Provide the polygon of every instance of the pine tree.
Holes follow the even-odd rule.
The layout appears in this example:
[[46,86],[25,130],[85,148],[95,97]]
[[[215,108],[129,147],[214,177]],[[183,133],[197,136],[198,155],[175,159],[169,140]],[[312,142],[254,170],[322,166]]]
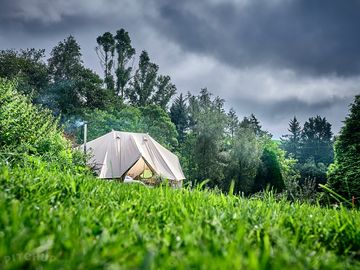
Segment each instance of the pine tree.
[[231,138],[234,138],[234,133],[235,135],[236,130],[239,126],[239,121],[235,111],[233,108],[231,108],[228,113],[228,120],[229,118],[228,125],[228,132]]
[[184,99],[182,94],[180,94],[175,100],[172,105],[170,109],[170,116],[172,121],[175,125],[179,136],[178,140],[180,143],[184,141],[186,129],[187,129],[189,125],[188,108],[187,110],[186,100]]
[[294,115],[294,118],[290,120],[289,125],[288,131],[291,133],[281,137],[282,142],[282,146],[285,151],[289,154],[290,154],[297,159],[299,158],[300,154],[301,134],[301,127],[300,123]]
[[360,193],[360,120],[360,95],[358,95],[351,106],[350,113],[344,121],[345,125],[343,126],[335,144],[335,162],[330,167],[328,173],[328,179],[330,188],[331,188],[344,197],[350,200],[354,195],[359,201]]

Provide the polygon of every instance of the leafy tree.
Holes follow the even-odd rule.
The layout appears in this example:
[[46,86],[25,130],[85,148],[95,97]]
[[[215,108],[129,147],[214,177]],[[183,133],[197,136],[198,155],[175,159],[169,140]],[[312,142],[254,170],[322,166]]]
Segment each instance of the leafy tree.
[[300,179],[299,184],[302,185],[307,181],[309,180],[313,181],[315,185],[315,189],[317,190],[319,186],[317,185],[321,184],[325,184],[327,181],[326,175],[328,167],[323,163],[315,163],[313,159],[309,159],[304,163],[300,163],[296,166],[300,174]]
[[[124,98],[126,86],[130,80],[131,76],[132,67],[128,66],[129,61],[132,59],[135,54],[135,50],[132,46],[130,37],[128,33],[123,29],[118,30],[114,38],[115,40],[115,48],[117,53],[117,57],[116,70],[115,72],[117,77],[116,88],[116,94]],[[144,105],[146,104],[141,104]]]
[[288,154],[292,154],[293,157],[298,158],[300,157],[301,149],[301,128],[300,123],[294,115],[294,118],[290,120],[289,125],[288,132],[289,130],[290,134],[284,135],[282,139],[281,137],[282,142],[282,146],[285,151],[287,151]]
[[240,127],[235,129],[233,142],[232,146],[229,151],[228,159],[226,169],[226,178],[223,187],[226,191],[230,189],[229,188],[231,181],[234,181],[234,193],[244,192],[245,194],[249,194],[253,191],[254,181],[257,171],[261,161],[261,154],[262,150],[261,145],[258,140],[253,130],[249,128]]
[[57,113],[62,113],[66,115],[79,114],[85,108],[103,108],[109,99],[109,92],[101,88],[102,82],[99,76],[89,69],[85,68],[82,64],[80,48],[74,37],[70,36],[53,48],[49,62],[49,69],[53,81],[48,90],[47,95],[43,98],[43,102]]
[[151,62],[147,52],[146,51],[142,51],[139,62],[139,66],[134,76],[134,80],[131,82],[131,86],[126,92],[128,98],[131,104],[135,106],[145,106],[151,103],[151,97],[155,90],[158,69],[157,65]]
[[171,149],[173,149],[178,145],[177,136],[178,136],[175,125],[171,122],[171,118],[169,116],[161,107],[157,105],[152,104],[147,106],[139,108],[142,116],[140,126],[142,131],[150,134],[155,139],[160,143],[166,146]]
[[17,51],[13,50],[0,50],[0,77],[11,79],[16,78],[18,83],[17,88],[18,91],[27,95],[31,95],[31,96],[35,102],[38,102],[39,97],[42,93],[47,87],[49,82],[48,69],[46,65],[43,60],[45,54],[45,50],[28,49],[24,50]]
[[182,94],[180,94],[175,100],[172,105],[170,109],[170,113],[171,121],[175,124],[177,132],[178,132],[178,140],[180,143],[184,142],[186,133],[186,131],[189,125],[189,121],[188,112],[186,101]]
[[104,69],[104,81],[108,90],[112,91],[116,91],[114,89],[115,87],[114,78],[112,74],[113,61],[115,50],[115,40],[113,36],[110,32],[106,32],[102,35],[97,37],[97,41],[98,45],[96,48],[96,51],[100,59],[101,64]]
[[358,199],[360,195],[360,121],[360,97],[358,94],[351,106],[349,115],[345,118],[344,125],[335,143],[335,162],[330,167],[328,173],[329,186],[339,194],[350,200],[354,195]]
[[189,178],[201,181],[201,180],[210,179],[209,186],[221,186],[224,178],[225,156],[223,142],[224,144],[224,133],[227,121],[227,117],[222,108],[220,108],[221,104],[218,99],[211,100],[210,98],[211,94],[206,89],[202,89],[199,96],[195,97],[189,97],[189,100],[194,103],[189,106],[190,110],[190,114],[194,124],[191,128],[191,134],[187,137],[192,139],[191,140],[192,145],[187,147],[192,150],[187,153],[193,157],[188,157],[193,161],[193,165],[197,169],[192,171],[193,174]]
[[170,76],[167,76],[161,75],[157,77],[156,88],[155,92],[153,95],[151,99],[152,103],[158,105],[165,110],[167,109],[167,106],[170,100],[176,93],[176,87],[172,82],[171,84],[171,80]]
[[82,63],[81,56],[80,47],[74,37],[70,35],[70,36],[58,43],[58,45],[53,48],[51,52],[51,56],[48,61],[50,73],[54,82],[65,80],[72,80],[77,78],[82,67]]
[[254,192],[264,190],[268,186],[274,189],[279,192],[283,190],[285,186],[283,178],[279,161],[275,151],[268,147],[265,147],[261,157],[261,163],[258,169],[256,177],[254,183]]
[[300,161],[304,162],[310,158],[313,158],[315,163],[319,163],[320,162],[328,165],[332,162],[333,158],[332,139],[331,124],[327,121],[325,117],[315,116],[317,117],[311,117],[304,125],[302,132],[302,140]]
[[249,128],[253,130],[258,137],[266,135],[271,136],[267,131],[262,130],[262,126],[261,126],[259,121],[254,114],[252,114],[248,117],[244,117],[243,121],[240,124],[241,127],[245,128]]

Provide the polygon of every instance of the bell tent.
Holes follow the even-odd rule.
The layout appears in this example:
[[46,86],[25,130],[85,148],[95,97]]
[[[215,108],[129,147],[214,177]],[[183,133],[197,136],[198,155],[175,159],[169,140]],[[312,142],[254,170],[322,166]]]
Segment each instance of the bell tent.
[[[177,181],[180,185],[183,179],[185,179],[178,157],[154,140],[150,135],[142,133],[136,133],[113,131],[102,136],[87,143],[86,146],[91,156],[89,164],[94,167],[98,174],[99,178],[111,179],[112,178],[122,178],[129,174],[134,178],[142,174],[145,170],[149,170],[153,173],[169,180]],[[80,146],[83,150],[84,145]]]

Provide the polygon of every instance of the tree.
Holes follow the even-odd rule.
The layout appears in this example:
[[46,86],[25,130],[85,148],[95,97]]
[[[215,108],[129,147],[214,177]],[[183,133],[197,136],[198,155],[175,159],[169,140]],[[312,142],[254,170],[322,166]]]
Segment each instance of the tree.
[[241,127],[235,129],[233,143],[229,151],[228,159],[226,168],[225,173],[226,178],[223,187],[224,190],[228,191],[231,181],[234,181],[234,193],[244,192],[245,194],[249,194],[253,191],[254,181],[255,177],[257,173],[257,168],[259,167],[261,160],[260,160],[262,151],[261,146],[253,130],[249,128]]
[[206,89],[202,89],[199,96],[194,97],[190,95],[189,97],[189,112],[193,124],[185,142],[184,147],[186,150],[186,159],[191,160],[192,162],[189,169],[191,179],[201,181],[206,179],[210,179],[209,186],[221,186],[224,179],[224,169],[226,165],[225,160],[224,138],[227,121],[227,117],[221,105],[220,99],[211,100],[211,95]]
[[130,80],[131,76],[132,67],[128,66],[128,62],[132,59],[135,54],[135,50],[132,46],[130,37],[128,33],[122,28],[117,31],[115,37],[114,36],[115,42],[115,48],[117,53],[117,57],[116,70],[115,72],[117,77],[116,90],[116,94],[124,98],[126,86]]
[[239,121],[235,111],[233,108],[231,108],[228,113],[228,125],[227,129],[229,134],[232,139],[234,138],[234,135],[236,131],[239,126]]
[[80,47],[74,37],[70,35],[70,36],[60,42],[55,46],[51,52],[51,56],[48,61],[49,69],[51,75],[54,82],[65,80],[73,80],[77,78],[82,67],[82,63],[81,56]]
[[115,84],[114,83],[114,78],[112,74],[113,61],[115,49],[115,40],[113,36],[110,32],[105,32],[102,36],[98,36],[97,39],[98,46],[96,47],[96,51],[100,60],[101,64],[104,69],[104,81],[106,85],[107,89],[111,90],[109,91],[114,91]]
[[249,128],[253,130],[258,137],[266,135],[271,136],[271,134],[266,131],[262,130],[262,126],[261,126],[259,121],[254,114],[252,114],[248,117],[244,117],[243,121],[240,124],[241,127],[245,128]]
[[167,109],[167,106],[170,100],[176,93],[176,87],[172,82],[171,84],[171,80],[170,76],[167,76],[161,75],[157,77],[156,85],[156,89],[155,92],[152,97],[151,100],[152,103],[158,105],[165,110]]
[[328,174],[329,187],[331,188],[339,194],[350,200],[354,195],[358,199],[360,196],[360,122],[360,95],[357,95],[350,109],[350,113],[346,118],[343,126],[335,143],[335,162],[329,167]]
[[328,165],[332,162],[333,158],[332,139],[331,124],[327,121],[325,117],[315,116],[317,117],[311,117],[304,125],[302,132],[302,136],[301,141],[302,141],[301,150],[300,161],[304,163],[308,158],[313,158],[315,163],[319,163],[320,162]]
[[140,126],[141,130],[148,133],[156,139],[160,143],[165,146],[166,146],[172,150],[178,145],[177,137],[178,135],[175,125],[171,121],[169,116],[161,107],[157,105],[152,104],[147,106],[139,108],[142,116]]
[[38,103],[40,96],[47,87],[49,82],[48,69],[43,60],[45,53],[44,49],[39,50],[33,49],[28,49],[19,51],[11,50],[0,50],[0,77],[10,79],[17,79],[17,90],[21,93],[31,96],[32,100]]
[[289,130],[290,134],[284,135],[282,139],[281,137],[282,145],[283,149],[289,154],[291,154],[293,157],[298,159],[300,157],[301,145],[301,128],[300,123],[294,115],[294,118],[290,120],[289,125],[288,132]]
[[151,62],[147,52],[142,50],[139,61],[139,65],[134,77],[134,79],[131,83],[131,87],[126,91],[127,96],[131,104],[135,106],[145,106],[151,103],[151,97],[155,90],[158,69],[157,65]]
[[170,113],[171,121],[175,124],[177,132],[178,132],[178,140],[180,143],[184,142],[186,133],[186,131],[189,125],[189,121],[188,112],[186,101],[182,94],[180,94],[175,100],[172,105],[170,109]]
[[102,82],[99,76],[89,69],[85,68],[82,64],[80,48],[74,37],[70,36],[66,39],[58,43],[58,45],[53,48],[49,62],[49,68],[52,82],[47,92],[46,96],[43,97],[43,102],[56,113],[61,113],[66,115],[79,114],[85,107],[92,108],[103,108],[109,99],[109,93],[101,88]]
[[284,181],[282,175],[280,164],[275,151],[268,147],[265,147],[261,157],[261,163],[258,168],[256,177],[254,183],[254,187],[253,191],[255,192],[263,190],[267,188],[267,187],[274,188],[277,192],[281,192],[285,187]]

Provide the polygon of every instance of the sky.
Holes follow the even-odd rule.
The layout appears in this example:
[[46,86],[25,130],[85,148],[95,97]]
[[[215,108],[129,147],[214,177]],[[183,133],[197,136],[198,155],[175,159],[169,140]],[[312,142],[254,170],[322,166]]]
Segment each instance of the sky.
[[277,138],[287,133],[288,121],[295,116],[303,123],[310,117],[318,115],[325,116],[332,125],[335,134],[339,131],[354,96],[360,92],[360,0],[192,0],[137,0],[0,0],[0,49],[44,48],[48,54],[54,46],[69,35],[73,35],[81,46],[84,64],[101,75],[102,71],[95,51],[96,37],[107,31],[114,33],[122,27],[129,32],[138,57],[142,50],[147,50],[152,61],[159,65],[161,74],[170,75],[179,92],[198,94],[201,88],[207,87],[214,96],[219,96],[226,100],[226,109],[234,108],[240,119],[253,113],[258,117],[263,127]]

